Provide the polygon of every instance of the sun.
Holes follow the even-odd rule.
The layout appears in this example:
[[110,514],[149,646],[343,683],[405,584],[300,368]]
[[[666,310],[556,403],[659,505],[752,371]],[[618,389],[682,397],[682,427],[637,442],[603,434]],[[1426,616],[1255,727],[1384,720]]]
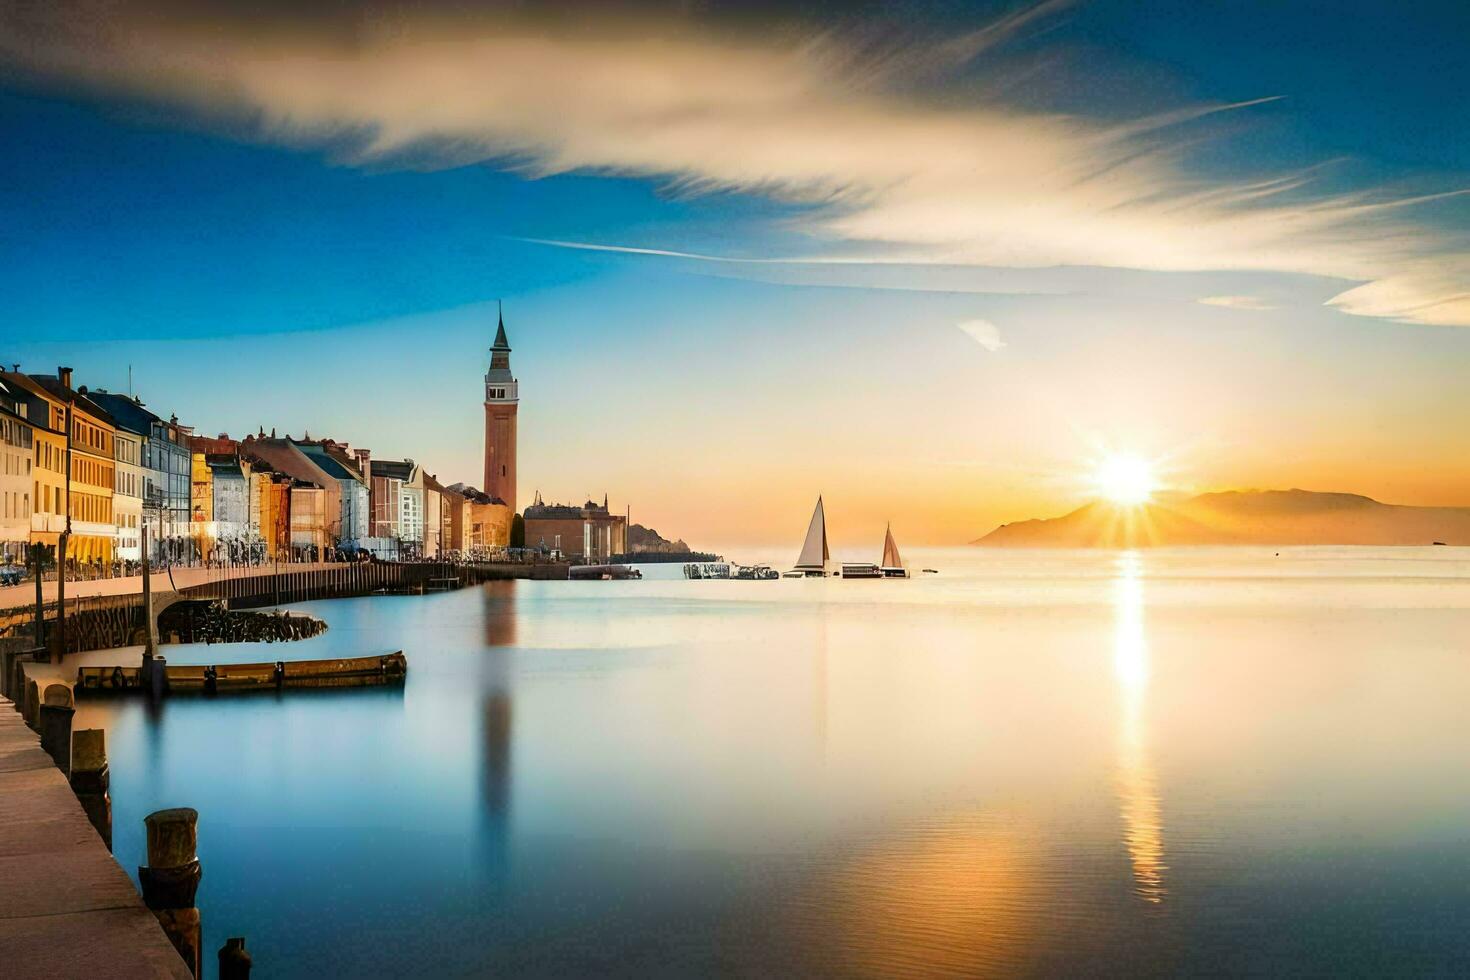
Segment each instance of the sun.
[[1147,503],[1159,486],[1154,466],[1151,461],[1132,454],[1110,454],[1101,460],[1093,477],[1094,487],[1104,499],[1121,506],[1137,506]]

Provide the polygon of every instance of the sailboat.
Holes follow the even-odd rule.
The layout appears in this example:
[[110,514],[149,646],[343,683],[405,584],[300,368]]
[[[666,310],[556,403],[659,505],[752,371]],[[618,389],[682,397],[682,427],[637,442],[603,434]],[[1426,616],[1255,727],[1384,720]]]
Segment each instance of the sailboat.
[[829,577],[828,565],[830,557],[825,527],[825,519],[822,498],[819,496],[797,563],[792,569],[783,575],[788,578]]
[[881,564],[863,563],[846,563],[842,565],[841,578],[849,579],[908,578],[910,573],[904,566],[890,527],[886,528]]
[[891,523],[886,529],[881,565],[881,572],[884,578],[908,578],[910,574],[903,562],[891,530]]

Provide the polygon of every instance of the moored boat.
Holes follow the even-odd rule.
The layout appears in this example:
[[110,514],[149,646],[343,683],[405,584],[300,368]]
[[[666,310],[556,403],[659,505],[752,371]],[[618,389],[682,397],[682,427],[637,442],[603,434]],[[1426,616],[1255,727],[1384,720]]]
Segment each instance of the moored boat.
[[830,554],[825,527],[825,518],[822,498],[819,496],[802,548],[795,566],[783,576],[789,578],[823,578],[832,575],[830,568]]
[[903,562],[891,530],[891,523],[886,529],[880,572],[883,578],[909,578],[910,574]]

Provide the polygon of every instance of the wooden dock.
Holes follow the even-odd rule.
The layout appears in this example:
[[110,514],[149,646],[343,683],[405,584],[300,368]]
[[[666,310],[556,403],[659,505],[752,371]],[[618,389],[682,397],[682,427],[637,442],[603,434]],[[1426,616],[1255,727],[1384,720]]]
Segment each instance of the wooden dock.
[[85,815],[64,774],[58,769],[10,701],[0,697],[0,976],[13,980],[104,975],[111,978],[191,978],[192,974],[161,928],[157,918],[144,905],[130,878],[114,859]]
[[[401,685],[406,681],[407,661],[401,650],[379,656],[241,664],[195,665],[169,665],[165,667],[166,689],[169,693],[239,693],[288,689]],[[141,668],[115,665],[77,667],[74,691],[77,696],[117,693],[141,693],[144,687]]]

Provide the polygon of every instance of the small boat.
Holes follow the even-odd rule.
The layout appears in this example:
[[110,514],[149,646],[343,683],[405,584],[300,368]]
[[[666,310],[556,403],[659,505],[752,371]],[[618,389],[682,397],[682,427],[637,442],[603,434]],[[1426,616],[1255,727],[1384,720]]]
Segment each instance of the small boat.
[[886,528],[884,545],[881,563],[881,575],[885,578],[910,578],[910,573],[904,565],[891,530],[891,524]]
[[930,568],[925,568],[921,571],[926,574],[938,574],[938,570]]
[[833,573],[829,571],[830,553],[825,528],[825,519],[822,498],[819,496],[803,545],[796,564],[792,569],[783,575],[788,578],[826,578]]
[[780,574],[774,569],[767,565],[743,566],[736,565],[732,578],[743,580],[775,580],[780,578]]

